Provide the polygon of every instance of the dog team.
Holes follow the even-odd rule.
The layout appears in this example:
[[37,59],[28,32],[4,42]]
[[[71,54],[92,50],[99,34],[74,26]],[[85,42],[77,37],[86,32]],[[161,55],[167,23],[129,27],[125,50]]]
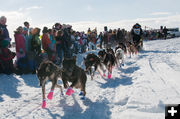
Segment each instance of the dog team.
[[[84,56],[84,61],[85,69],[83,69],[76,65],[76,56],[70,57],[72,58],[66,57],[64,58],[62,63],[62,67],[60,67],[51,61],[46,57],[46,58],[42,56],[40,59],[43,59],[39,65],[38,69],[36,71],[37,76],[39,80],[40,85],[42,88],[42,95],[43,99],[42,104],[42,108],[46,108],[46,107],[45,85],[48,80],[52,82],[51,90],[50,91],[47,97],[50,101],[53,98],[54,90],[57,86],[60,89],[61,95],[65,95],[63,93],[63,87],[57,83],[58,79],[62,79],[63,85],[65,89],[67,89],[66,93],[65,94],[69,96],[74,93],[74,92],[73,88],[77,88],[81,90],[80,95],[82,100],[85,100],[86,90],[87,74],[89,74],[92,81],[96,71],[104,78],[106,78],[111,79],[113,70],[113,67],[117,66],[118,67],[122,67],[124,64],[124,56],[127,52],[127,51],[131,54],[135,53],[135,47],[134,50],[130,44],[127,48],[121,43],[120,42],[114,51],[111,47],[107,47],[105,51],[105,49],[101,50],[97,53],[97,55],[94,53],[89,53],[85,58]],[[101,71],[102,72],[104,73],[102,75]],[[71,85],[68,84],[70,83]]]

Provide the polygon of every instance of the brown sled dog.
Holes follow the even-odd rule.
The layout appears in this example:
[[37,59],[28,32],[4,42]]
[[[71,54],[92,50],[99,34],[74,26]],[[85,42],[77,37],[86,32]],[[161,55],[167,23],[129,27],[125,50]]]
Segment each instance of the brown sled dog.
[[62,72],[60,68],[56,65],[50,61],[46,60],[47,61],[43,61],[39,66],[39,67],[36,71],[37,76],[39,80],[40,85],[42,88],[42,93],[43,99],[42,108],[46,108],[46,102],[45,98],[46,100],[45,93],[45,85],[47,80],[50,80],[52,83],[51,91],[49,92],[48,96],[47,96],[49,100],[51,100],[53,96],[53,92],[55,88],[56,87],[60,88],[61,94],[63,94],[62,87],[63,86],[58,85],[57,82],[58,78],[61,78]]
[[[78,88],[80,88],[81,92],[81,93],[79,94],[84,96],[80,99],[85,99],[86,92],[85,90],[87,78],[85,71],[76,65],[76,56],[72,57],[74,58],[64,58],[63,62],[62,81],[63,79],[64,88],[68,88],[67,93],[66,91],[66,95],[71,95],[74,91],[72,89],[73,87]],[[68,82],[72,82],[72,85],[71,83],[70,88]]]
[[129,41],[128,43],[127,41],[127,46],[128,52],[131,58],[131,55],[137,54],[138,52],[134,44],[135,43],[133,43]]

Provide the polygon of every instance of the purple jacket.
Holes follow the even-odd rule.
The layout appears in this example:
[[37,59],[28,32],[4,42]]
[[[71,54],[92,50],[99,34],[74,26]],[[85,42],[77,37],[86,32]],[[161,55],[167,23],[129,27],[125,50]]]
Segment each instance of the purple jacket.
[[1,28],[3,30],[3,34],[2,35],[3,39],[7,39],[10,40],[9,33],[8,28],[7,30],[7,25],[4,25],[0,24],[0,30]]

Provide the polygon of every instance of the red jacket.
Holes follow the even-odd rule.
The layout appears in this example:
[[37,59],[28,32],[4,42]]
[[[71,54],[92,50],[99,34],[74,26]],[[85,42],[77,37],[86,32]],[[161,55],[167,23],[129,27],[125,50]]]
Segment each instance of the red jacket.
[[44,33],[42,37],[42,46],[43,50],[47,51],[48,48],[50,43],[51,43],[50,39],[48,35],[49,34]]
[[24,38],[23,34],[17,33],[16,32],[14,36],[15,38],[16,48],[16,52],[19,52],[19,49],[22,49],[25,54],[25,36]]

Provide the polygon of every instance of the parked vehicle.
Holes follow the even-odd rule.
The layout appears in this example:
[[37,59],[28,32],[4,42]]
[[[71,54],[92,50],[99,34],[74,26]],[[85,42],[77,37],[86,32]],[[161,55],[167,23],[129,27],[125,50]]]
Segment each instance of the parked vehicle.
[[180,33],[179,28],[168,28],[168,36],[172,38],[176,37],[180,37]]

